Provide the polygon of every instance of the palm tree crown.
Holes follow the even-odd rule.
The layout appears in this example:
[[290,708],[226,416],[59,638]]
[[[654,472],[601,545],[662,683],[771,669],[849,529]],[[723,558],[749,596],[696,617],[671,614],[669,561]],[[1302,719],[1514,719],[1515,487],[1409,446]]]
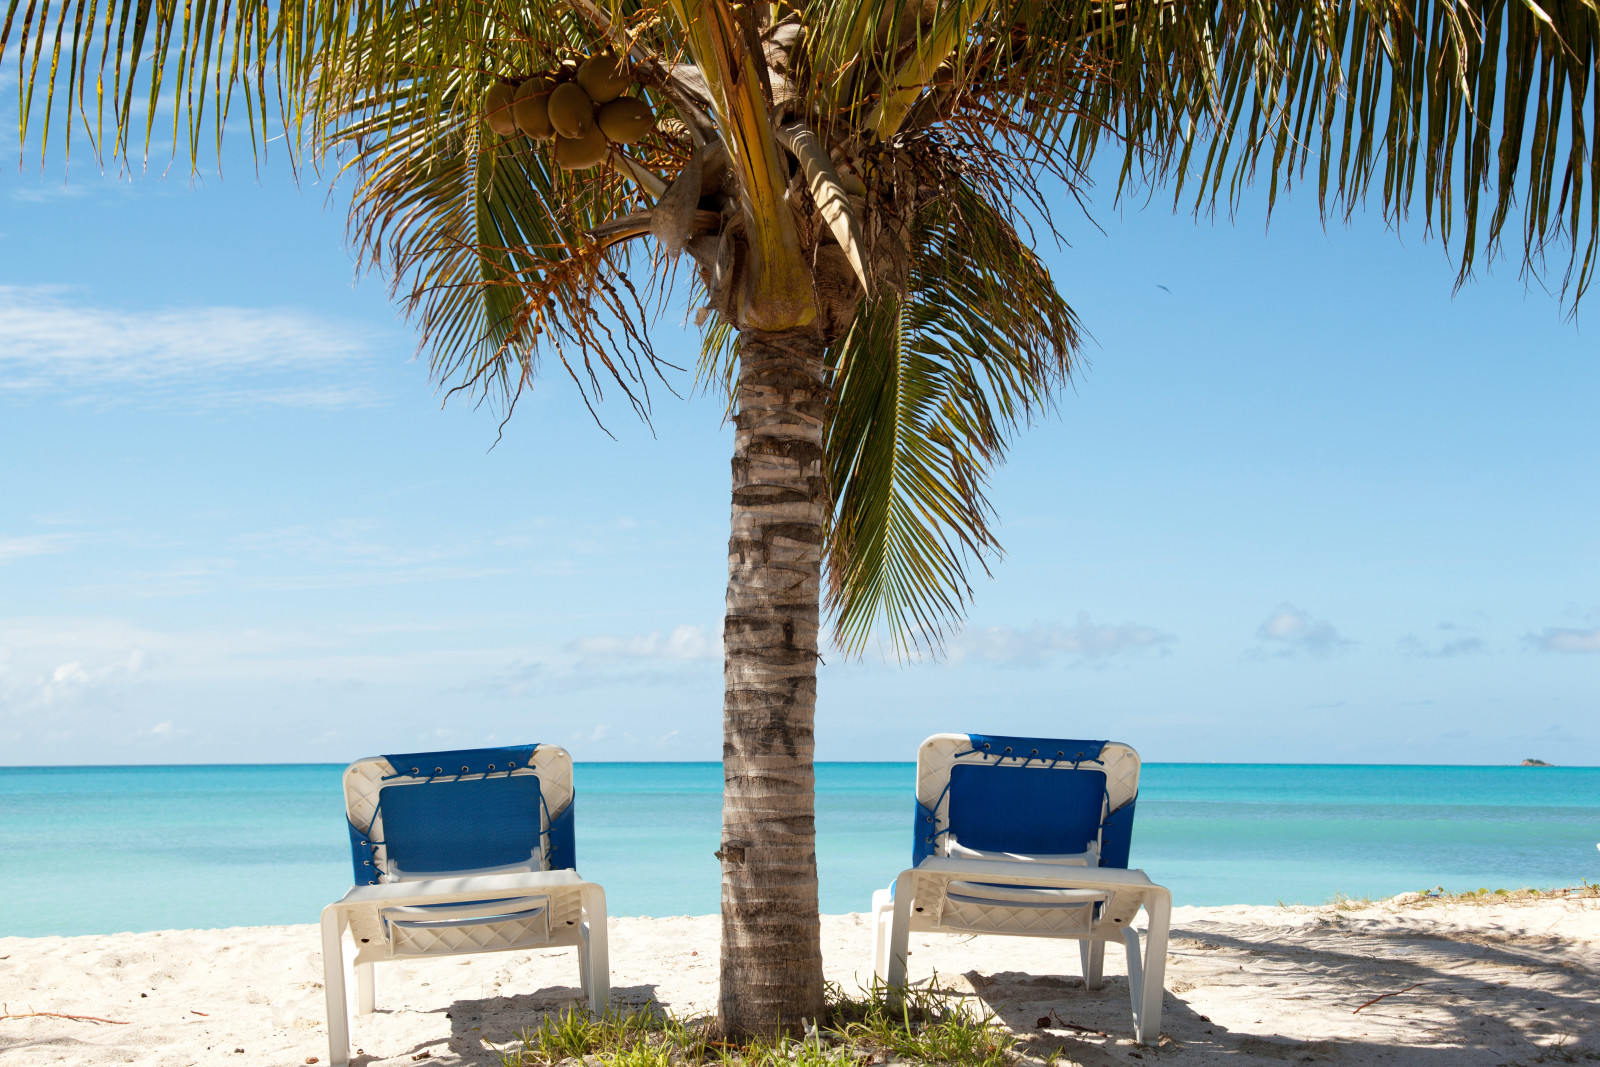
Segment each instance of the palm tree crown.
[[1311,181],[1326,212],[1350,210],[1376,189],[1391,221],[1414,211],[1456,249],[1463,278],[1479,253],[1520,230],[1523,266],[1537,273],[1554,247],[1561,286],[1575,305],[1593,279],[1600,239],[1600,164],[1588,137],[1600,120],[1600,7],[1591,0],[1207,0],[779,0],[479,0],[464,4],[376,0],[10,0],[0,37],[0,59],[17,63],[21,129],[87,134],[96,153],[127,158],[142,126],[147,144],[164,95],[177,99],[173,133],[197,154],[240,109],[257,144],[284,128],[292,154],[351,172],[351,240],[414,316],[438,379],[513,404],[542,361],[555,359],[590,401],[617,389],[643,413],[663,364],[650,336],[677,280],[687,281],[704,337],[700,374],[727,387],[738,412],[727,630],[724,1024],[735,1031],[795,1023],[821,1006],[809,796],[817,611],[825,585],[840,644],[858,651],[876,622],[901,646],[938,642],[969,596],[968,571],[997,549],[984,487],[1013,430],[1046,405],[1072,371],[1078,321],[1034,247],[1102,149],[1116,153],[1122,183],[1162,184],[1202,208]]

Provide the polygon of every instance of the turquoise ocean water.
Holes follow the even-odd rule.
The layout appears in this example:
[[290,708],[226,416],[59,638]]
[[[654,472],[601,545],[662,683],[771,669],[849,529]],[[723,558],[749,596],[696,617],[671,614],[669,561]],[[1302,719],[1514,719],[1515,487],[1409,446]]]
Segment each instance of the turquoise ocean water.
[[[1600,768],[1147,764],[1143,773],[1131,861],[1171,888],[1178,904],[1321,902],[1336,893],[1380,896],[1442,884],[1448,889],[1569,885],[1600,879]],[[352,883],[337,766],[238,766],[0,768],[0,937],[311,922]],[[720,764],[578,764],[577,854],[579,871],[606,886],[613,915],[708,914],[718,909]],[[822,909],[830,913],[866,910],[873,889],[885,886],[910,858],[912,764],[835,763],[818,767],[818,851]]]

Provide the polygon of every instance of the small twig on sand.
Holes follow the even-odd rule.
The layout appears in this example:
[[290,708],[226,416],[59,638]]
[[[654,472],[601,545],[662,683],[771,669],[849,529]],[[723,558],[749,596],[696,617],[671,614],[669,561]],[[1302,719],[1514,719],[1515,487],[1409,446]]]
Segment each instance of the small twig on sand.
[[1102,1031],[1063,1020],[1053,1008],[1051,1013],[1060,1027],[1071,1031],[1105,1037],[1110,1036]]
[[1352,1014],[1358,1013],[1365,1008],[1370,1006],[1385,998],[1402,994],[1423,984],[1424,983],[1418,982],[1399,990],[1382,994],[1371,999],[1353,1010]]
[[4,1019],[19,1019],[33,1017],[48,1017],[117,1025],[131,1025],[129,1021],[120,1021],[91,1016],[51,1012],[29,1012],[27,1013],[8,1013],[0,1016]]
[[203,1012],[197,1010],[191,1009],[190,1012],[191,1013],[199,1016],[208,1017],[209,1013]]

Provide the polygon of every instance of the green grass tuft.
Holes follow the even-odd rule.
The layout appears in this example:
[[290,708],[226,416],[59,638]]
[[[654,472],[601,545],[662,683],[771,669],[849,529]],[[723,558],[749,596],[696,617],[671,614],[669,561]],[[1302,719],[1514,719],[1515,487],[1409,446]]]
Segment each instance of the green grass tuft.
[[739,1043],[714,1040],[713,1020],[705,1016],[683,1019],[655,1009],[615,1009],[598,1018],[576,1007],[545,1016],[537,1027],[520,1034],[516,1046],[502,1052],[502,1067],[542,1067],[587,1058],[603,1067],[858,1067],[873,1060],[896,1059],[946,1067],[1010,1067],[1016,1058],[1016,1039],[990,1015],[973,1011],[969,997],[937,988],[937,978],[908,988],[893,1008],[882,984],[848,995],[839,986],[829,985],[827,1016],[802,1037],[784,1035]]

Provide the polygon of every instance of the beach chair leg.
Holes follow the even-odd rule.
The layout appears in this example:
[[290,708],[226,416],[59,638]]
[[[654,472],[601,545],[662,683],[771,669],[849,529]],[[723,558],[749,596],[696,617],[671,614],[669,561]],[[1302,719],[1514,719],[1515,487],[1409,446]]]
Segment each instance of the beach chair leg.
[[579,940],[577,948],[580,974],[580,986],[581,998],[587,1003],[590,997],[591,986],[589,965],[589,924],[581,923],[579,930]]
[[885,982],[887,977],[887,944],[889,932],[892,927],[892,907],[880,905],[874,908],[873,919],[873,973],[875,982]]
[[907,985],[910,921],[915,891],[914,870],[901,873],[896,882],[893,907],[887,939],[888,944],[885,977],[888,998],[891,1005],[898,1004],[902,993]]
[[1139,932],[1130,926],[1123,928],[1123,934],[1127,955],[1127,967],[1136,1042],[1143,1043],[1143,1020],[1141,1016],[1143,1004],[1144,971]]
[[1103,969],[1105,949],[1105,942],[1084,940],[1079,942],[1080,959],[1086,990],[1099,990],[1103,984]]
[[1123,933],[1128,951],[1128,966],[1136,1042],[1153,1046],[1159,1043],[1164,991],[1164,972],[1170,917],[1170,896],[1145,902],[1150,924],[1142,956],[1140,950],[1140,937],[1138,931],[1130,927],[1124,928]]
[[1164,994],[1164,975],[1170,924],[1170,896],[1164,888],[1145,901],[1145,907],[1149,920],[1143,965],[1142,1001],[1138,1015],[1138,1040],[1153,1047],[1159,1043]]
[[324,909],[321,922],[322,947],[329,1047],[329,1063],[334,1067],[348,1067],[350,1039],[349,1028],[349,1009],[345,985],[345,968],[343,954],[343,916],[336,907]]
[[364,1015],[374,1013],[375,1004],[374,964],[369,963],[355,965],[355,973],[357,988],[357,1014]]
[[598,1017],[605,1013],[609,998],[609,966],[607,917],[604,891],[600,886],[591,884],[582,889],[582,905],[588,927],[587,969],[588,973],[588,998],[591,1011]]

